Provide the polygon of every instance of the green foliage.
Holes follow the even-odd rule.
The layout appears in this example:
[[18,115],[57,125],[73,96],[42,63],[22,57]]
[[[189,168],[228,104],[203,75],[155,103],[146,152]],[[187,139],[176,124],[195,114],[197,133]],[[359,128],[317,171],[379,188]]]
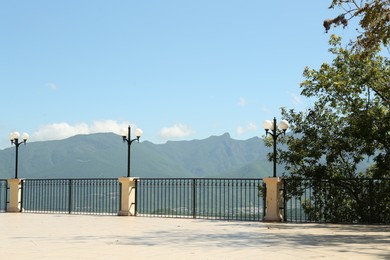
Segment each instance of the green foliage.
[[[354,18],[359,19],[359,24],[363,31],[359,34],[354,42],[353,41],[354,50],[367,56],[371,53],[378,51],[381,46],[389,47],[390,31],[390,0],[363,0],[358,3],[354,0],[332,0],[331,8],[340,7],[344,12],[340,15],[346,18],[346,22],[349,20]],[[341,23],[334,23],[337,27]]]
[[312,179],[308,180],[296,179],[287,179],[286,191],[290,196],[294,196],[299,199],[307,221],[312,222],[355,223],[390,223],[390,210],[388,206],[390,202],[390,179],[365,179],[360,178],[356,179]]
[[266,196],[266,186],[264,185],[258,185],[258,197],[260,197],[265,198]]
[[[315,99],[314,105],[305,112],[297,112],[293,110],[282,109],[283,117],[290,122],[293,133],[280,141],[288,145],[288,149],[278,151],[280,160],[293,177],[314,179],[314,181],[309,188],[314,192],[310,200],[302,200],[302,204],[309,218],[315,220],[322,217],[332,222],[337,222],[343,219],[347,222],[365,222],[374,216],[385,215],[382,219],[389,221],[390,215],[384,212],[390,200],[388,188],[374,189],[368,190],[367,186],[362,186],[361,177],[390,178],[390,64],[389,60],[376,54],[362,59],[361,55],[355,53],[350,50],[342,48],[340,37],[332,36],[330,42],[330,51],[335,57],[331,64],[325,63],[317,70],[306,68],[304,72],[305,80],[301,83],[302,95],[311,98]],[[303,196],[302,186],[296,184],[291,186],[289,192],[295,196]],[[373,162],[370,167],[360,167],[369,160]],[[332,180],[332,185],[326,185],[322,182],[326,179]],[[373,199],[378,207],[374,210]]]
[[[304,72],[305,80],[301,83],[302,95],[317,98],[313,107],[304,112],[282,109],[282,114],[291,124],[291,129],[295,134],[284,139],[290,150],[280,151],[280,161],[286,164],[287,170],[294,174],[307,177],[320,176],[324,178],[344,177],[351,178],[361,176],[390,177],[390,112],[390,88],[388,84],[390,80],[390,62],[386,58],[378,56],[363,60],[348,50],[340,47],[340,38],[332,36],[330,41],[331,47],[330,52],[336,56],[331,64],[325,63],[317,70],[306,68]],[[370,169],[366,171],[358,172],[358,165],[367,161],[367,158],[373,158],[376,164]]]

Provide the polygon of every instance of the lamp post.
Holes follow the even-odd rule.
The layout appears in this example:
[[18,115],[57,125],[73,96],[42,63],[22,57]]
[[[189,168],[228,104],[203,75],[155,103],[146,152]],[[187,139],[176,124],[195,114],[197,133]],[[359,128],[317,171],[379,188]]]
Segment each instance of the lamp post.
[[285,133],[289,126],[289,122],[286,120],[281,120],[279,126],[280,131],[277,131],[277,122],[275,117],[273,121],[269,120],[264,121],[263,126],[266,132],[266,137],[269,133],[273,138],[273,177],[276,177],[276,154],[277,148],[276,150],[277,144],[277,139],[281,134],[285,135]]
[[16,149],[15,169],[15,179],[19,178],[18,177],[18,153],[19,145],[23,143],[26,144],[27,140],[29,137],[30,136],[26,133],[23,133],[22,136],[23,141],[19,142],[20,135],[19,132],[15,132],[17,131],[10,133],[9,138],[11,142],[11,144],[15,145]]
[[135,131],[136,138],[132,139],[131,138],[131,128],[129,125],[128,130],[127,132],[126,129],[122,129],[121,131],[121,135],[123,139],[123,142],[127,142],[128,146],[128,158],[127,173],[127,177],[130,177],[130,153],[131,149],[130,148],[132,143],[135,141],[139,142],[139,140],[143,132],[140,128],[137,128]]

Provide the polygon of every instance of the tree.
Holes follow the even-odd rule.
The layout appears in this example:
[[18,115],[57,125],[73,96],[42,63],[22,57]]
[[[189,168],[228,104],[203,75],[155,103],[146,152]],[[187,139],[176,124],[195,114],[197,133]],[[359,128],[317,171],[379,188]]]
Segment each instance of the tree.
[[328,8],[332,9],[338,7],[344,11],[340,15],[332,19],[326,19],[323,24],[327,33],[333,24],[335,26],[343,25],[344,29],[348,25],[348,21],[355,18],[360,19],[359,25],[363,30],[353,43],[354,50],[362,54],[368,55],[367,54],[378,51],[381,46],[389,47],[390,31],[390,0],[360,0],[360,2],[353,0],[332,0],[332,5]]
[[[304,73],[305,80],[301,83],[302,95],[315,100],[313,107],[304,112],[297,112],[293,110],[282,109],[283,117],[291,123],[291,129],[293,133],[281,141],[288,145],[288,149],[278,151],[278,157],[292,177],[309,178],[317,181],[316,191],[317,195],[315,203],[326,205],[328,219],[336,220],[348,213],[351,218],[369,219],[372,214],[364,215],[369,211],[361,209],[373,208],[368,202],[368,198],[373,196],[372,188],[363,188],[357,178],[365,177],[390,178],[390,62],[387,58],[379,56],[377,53],[363,59],[360,55],[341,47],[341,37],[331,36],[330,45],[330,51],[335,57],[331,64],[323,63],[319,70],[305,68]],[[385,187],[387,194],[380,202],[390,204],[390,181],[385,185],[377,187]],[[323,189],[323,179],[338,180],[337,185],[328,185],[328,194]],[[312,204],[305,205],[307,213],[313,217],[319,217]],[[297,185],[292,185],[290,190],[298,195],[302,192]],[[351,179],[356,181],[346,182],[342,179]],[[390,222],[390,213],[386,216]],[[374,197],[381,197],[382,195],[376,194]]]

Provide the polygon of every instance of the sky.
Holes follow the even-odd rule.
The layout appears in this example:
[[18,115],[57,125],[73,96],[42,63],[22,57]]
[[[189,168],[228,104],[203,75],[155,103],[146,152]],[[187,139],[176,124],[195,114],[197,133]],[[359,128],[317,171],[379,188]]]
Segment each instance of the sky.
[[[298,110],[308,109],[312,101],[300,96],[300,84],[303,80],[302,73],[306,66],[316,69],[324,62],[333,60],[328,51],[330,33],[326,34],[322,24],[324,19],[336,17],[341,10],[328,10],[331,1],[313,1],[205,0],[187,1],[183,0],[107,1],[96,0],[92,1],[69,0],[65,1],[39,0],[24,0],[10,1],[0,0],[0,94],[0,150],[11,146],[8,136],[12,131],[27,132],[30,136],[28,142],[63,139],[74,135],[107,132],[119,133],[121,129],[130,126],[144,130],[141,140],[156,143],[164,143],[169,140],[191,140],[229,133],[233,139],[244,140],[265,134],[262,126],[264,120],[276,118],[280,120],[280,106]],[[344,30],[339,27],[330,32],[342,36],[346,43],[354,28],[349,27]]]

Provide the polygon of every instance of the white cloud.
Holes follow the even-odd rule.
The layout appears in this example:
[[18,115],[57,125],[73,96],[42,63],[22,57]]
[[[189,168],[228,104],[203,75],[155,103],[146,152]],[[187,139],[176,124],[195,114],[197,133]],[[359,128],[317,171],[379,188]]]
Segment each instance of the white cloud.
[[176,138],[187,137],[192,135],[196,132],[193,130],[188,126],[187,126],[180,123],[178,124],[176,124],[170,127],[166,127],[160,130],[160,137],[165,138]]
[[243,126],[238,126],[236,130],[237,135],[239,135],[239,136],[244,134],[248,132],[258,131],[257,130],[257,125],[255,123],[251,122],[249,123],[247,124],[249,125]]
[[[119,133],[120,129],[127,128],[130,124],[129,122],[125,122],[119,123],[117,121],[113,120],[106,120],[102,121],[95,121],[91,127],[90,128],[90,133],[97,133],[108,132]],[[134,128],[134,127],[131,123],[132,129]]]
[[297,105],[301,105],[302,103],[301,96],[291,92],[289,92],[290,96],[292,97],[293,103]]
[[247,105],[247,100],[245,98],[241,97],[239,99],[238,105],[241,107],[243,107]]
[[266,106],[262,106],[261,111],[262,112],[265,114],[271,115],[272,114],[272,110],[268,107]]
[[31,136],[31,140],[36,141],[58,140],[67,138],[75,135],[82,134],[90,134],[95,133],[110,132],[119,133],[120,129],[129,127],[129,122],[125,122],[119,123],[114,120],[106,120],[102,121],[96,121],[91,125],[85,124],[87,123],[82,123],[71,125],[65,122],[60,123],[56,123],[45,125],[41,127],[35,132]]
[[47,86],[51,89],[53,90],[57,90],[58,88],[59,87],[55,84],[50,82],[45,84],[47,85],[45,86]]

